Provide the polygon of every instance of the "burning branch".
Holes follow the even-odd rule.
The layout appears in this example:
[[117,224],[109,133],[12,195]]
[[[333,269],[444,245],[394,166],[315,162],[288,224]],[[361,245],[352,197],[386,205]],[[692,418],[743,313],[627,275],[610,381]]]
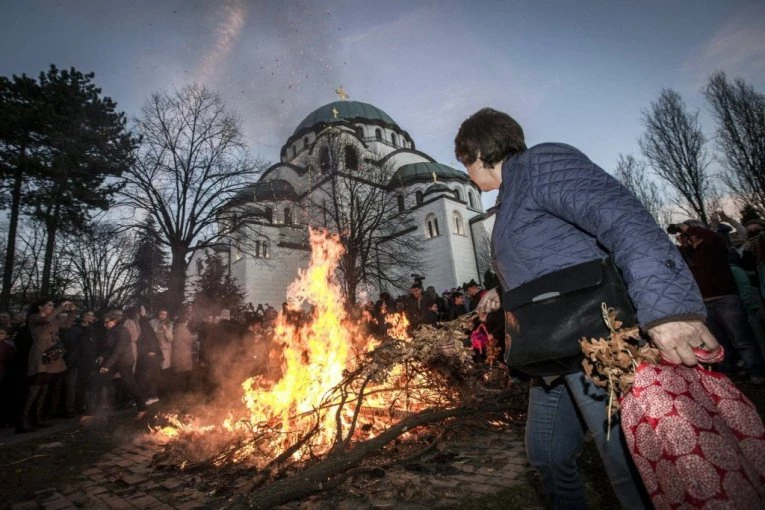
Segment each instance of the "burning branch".
[[155,430],[174,439],[168,444],[165,460],[189,470],[205,468],[223,470],[237,466],[256,471],[246,489],[256,491],[246,504],[265,508],[337,485],[354,473],[362,460],[399,437],[416,438],[415,429],[460,416],[507,411],[507,403],[498,404],[507,394],[486,388],[486,367],[475,367],[471,349],[464,347],[463,341],[472,326],[472,316],[438,326],[422,326],[409,337],[375,339],[347,318],[333,274],[342,250],[333,236],[312,232],[312,262],[289,289],[294,306],[310,303],[313,311],[312,321],[296,329],[281,316],[275,330],[274,341],[283,346],[282,377],[274,382],[262,377],[248,379],[242,384],[244,409],[239,405],[222,425],[199,427],[178,419],[169,427],[159,427]]

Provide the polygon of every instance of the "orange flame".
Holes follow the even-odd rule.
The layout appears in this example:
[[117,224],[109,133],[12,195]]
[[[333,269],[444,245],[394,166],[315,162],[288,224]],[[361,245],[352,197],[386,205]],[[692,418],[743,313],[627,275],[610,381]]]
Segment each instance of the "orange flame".
[[[339,396],[332,392],[358,365],[359,356],[378,346],[379,342],[350,320],[345,309],[341,289],[335,277],[335,271],[343,251],[338,236],[310,229],[309,234],[312,253],[309,265],[288,288],[287,297],[292,308],[310,310],[310,320],[298,327],[290,323],[283,313],[278,317],[273,339],[273,345],[282,345],[281,378],[275,382],[261,376],[247,379],[242,385],[244,392],[242,399],[248,414],[235,419],[232,413],[221,425],[221,430],[236,432],[267,430],[280,439],[267,445],[258,445],[258,450],[272,456],[280,454],[307,432],[316,430],[317,434],[311,445],[296,449],[293,456],[298,458],[310,448],[312,453],[322,453],[334,443],[340,429],[351,420],[356,409],[356,395],[346,395],[341,415],[336,414]],[[386,410],[399,410],[405,413],[419,407],[417,396],[399,394],[395,388],[395,380],[417,381],[418,374],[405,371],[395,366],[386,377],[394,387],[379,381],[371,396],[366,396],[363,405]],[[186,431],[205,432],[210,430],[184,423],[178,417],[172,417],[167,426],[152,430],[171,439]],[[395,338],[410,340],[406,330],[408,322],[403,314],[390,314],[386,319],[391,326],[388,334]],[[233,461],[239,461],[255,451],[254,446],[240,452]],[[362,427],[368,437],[374,435],[374,427]]]

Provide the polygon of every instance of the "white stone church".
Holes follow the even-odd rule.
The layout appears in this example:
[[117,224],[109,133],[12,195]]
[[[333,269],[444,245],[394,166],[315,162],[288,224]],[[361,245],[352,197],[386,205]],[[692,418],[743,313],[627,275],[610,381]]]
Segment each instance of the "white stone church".
[[[479,190],[469,179],[466,173],[435,161],[432,157],[416,149],[414,140],[388,114],[371,104],[341,99],[320,107],[305,117],[282,147],[279,162],[270,167],[236,200],[238,205],[259,211],[258,239],[250,239],[247,250],[236,248],[235,243],[220,250],[220,254],[229,265],[231,274],[247,293],[247,300],[255,305],[268,303],[278,308],[285,298],[287,288],[308,261],[307,227],[322,225],[312,214],[313,194],[320,192],[317,183],[330,167],[355,170],[363,177],[364,168],[370,165],[387,165],[393,175],[384,192],[396,207],[409,209],[417,229],[411,234],[420,236],[423,266],[416,272],[424,276],[423,286],[434,286],[438,293],[472,280],[480,282],[489,262],[487,227]],[[397,289],[379,289],[371,282],[360,294],[374,301],[381,290],[386,290],[395,296],[406,292],[411,283],[408,273]],[[344,146],[338,161],[326,162],[328,141],[337,144],[338,138]],[[194,278],[201,267],[192,260],[189,278]]]

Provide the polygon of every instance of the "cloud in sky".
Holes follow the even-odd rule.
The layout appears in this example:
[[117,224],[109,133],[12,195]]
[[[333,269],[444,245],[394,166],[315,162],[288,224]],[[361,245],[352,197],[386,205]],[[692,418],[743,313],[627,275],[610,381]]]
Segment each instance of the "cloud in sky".
[[732,77],[747,76],[759,81],[759,85],[765,84],[765,28],[765,4],[745,6],[733,13],[712,37],[693,52],[685,63],[682,70],[692,82],[691,86],[697,90],[705,84],[710,74],[718,70],[723,70]]

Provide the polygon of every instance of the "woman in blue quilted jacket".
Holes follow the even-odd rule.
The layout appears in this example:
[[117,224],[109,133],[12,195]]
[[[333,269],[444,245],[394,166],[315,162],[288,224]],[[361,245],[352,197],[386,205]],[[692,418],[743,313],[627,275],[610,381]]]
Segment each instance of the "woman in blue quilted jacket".
[[[716,350],[719,344],[704,325],[705,309],[697,285],[675,246],[634,195],[574,147],[550,142],[526,148],[522,127],[507,114],[485,107],[463,122],[455,140],[456,156],[466,167],[471,179],[484,191],[499,189],[497,212],[492,235],[493,262],[505,293],[540,278],[576,265],[610,257],[622,277],[640,325],[667,360],[692,366],[698,362],[693,348]],[[526,447],[530,464],[540,473],[551,508],[587,508],[583,485],[576,461],[588,429],[592,434],[617,497],[624,509],[650,507],[626,448],[617,420],[613,422],[608,441],[605,391],[587,380],[581,370],[532,379],[526,428]],[[479,314],[497,310],[501,304],[496,288],[485,293],[478,305]]]

